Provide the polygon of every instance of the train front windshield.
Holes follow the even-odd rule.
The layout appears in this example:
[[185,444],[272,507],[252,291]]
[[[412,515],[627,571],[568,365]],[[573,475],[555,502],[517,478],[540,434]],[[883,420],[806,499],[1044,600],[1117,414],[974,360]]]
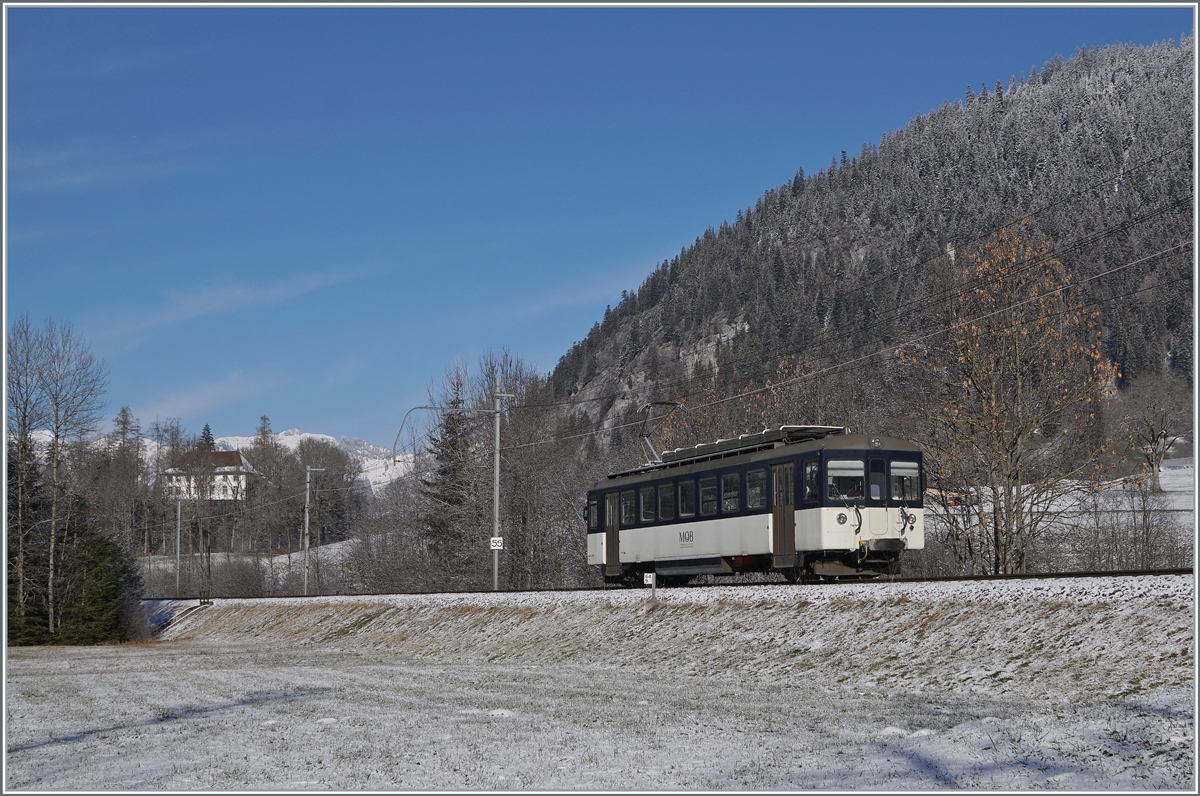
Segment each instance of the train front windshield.
[[864,466],[862,460],[848,460],[832,459],[827,462],[827,489],[830,500],[861,500],[864,495]]
[[[914,454],[900,453],[867,454],[862,458],[853,457],[853,453],[839,451],[824,462],[825,488],[825,504],[831,506],[847,504],[907,506],[913,508],[920,508],[922,499],[921,466],[918,455],[914,458],[906,458]],[[811,499],[812,487],[809,477],[810,469],[803,484],[805,501]],[[907,457],[890,459],[892,455]]]
[[920,490],[920,466],[917,462],[909,461],[892,461],[891,466],[891,499],[911,504],[919,501],[921,497]]

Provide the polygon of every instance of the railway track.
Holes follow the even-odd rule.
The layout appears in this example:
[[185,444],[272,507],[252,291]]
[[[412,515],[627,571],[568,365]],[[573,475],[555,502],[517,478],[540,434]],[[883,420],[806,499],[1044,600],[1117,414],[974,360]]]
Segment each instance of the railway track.
[[[911,577],[881,575],[876,577],[843,577],[820,582],[826,585],[876,583],[907,583],[1002,580],[1026,580],[1080,578],[1112,578],[1150,576],[1194,575],[1193,567],[1184,568],[1114,571],[1096,571],[1049,573]],[[784,581],[731,582],[726,578],[709,583],[700,583],[674,588],[706,588],[716,586],[794,585],[798,588],[818,583],[805,583],[789,584]],[[590,586],[540,590],[513,590],[509,593],[547,591],[586,591],[627,590],[619,587],[603,586]],[[430,592],[366,592],[342,595],[312,595],[317,596],[354,596],[358,597],[381,596],[392,596],[400,594],[430,594]],[[199,594],[187,597],[145,597],[143,601],[184,600],[200,600]],[[284,600],[305,599],[302,595],[262,595],[267,598]],[[438,592],[442,594],[494,594],[494,591],[466,591]],[[207,602],[223,599],[239,599],[205,596]]]
[[[911,577],[881,575],[875,576],[840,576],[818,580],[811,580],[791,584],[781,581],[754,581],[734,582],[719,580],[709,583],[690,584],[684,588],[699,588],[715,586],[793,585],[797,586],[878,583],[907,583],[1006,580],[1030,580],[1076,578],[1110,578],[1144,576],[1194,575],[1193,568],[1185,568],[1115,571],[1085,571],[1081,572],[965,575],[955,576],[933,576]],[[615,587],[597,587],[596,591]]]
[[1038,573],[985,575],[902,577],[881,575],[877,578],[864,579],[854,582],[884,582],[907,583],[993,580],[1023,580],[1079,578],[1188,575],[1193,575],[1193,568],[1116,571],[1095,571],[1052,573]]

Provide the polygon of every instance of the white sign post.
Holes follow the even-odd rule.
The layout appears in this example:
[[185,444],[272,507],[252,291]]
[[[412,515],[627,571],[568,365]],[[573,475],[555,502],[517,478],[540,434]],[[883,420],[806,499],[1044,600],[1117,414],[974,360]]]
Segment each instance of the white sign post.
[[652,600],[656,600],[656,573],[644,573],[644,584],[652,586]]
[[493,536],[490,540],[490,549],[494,551],[501,551],[504,549],[503,544],[503,538],[498,536]]

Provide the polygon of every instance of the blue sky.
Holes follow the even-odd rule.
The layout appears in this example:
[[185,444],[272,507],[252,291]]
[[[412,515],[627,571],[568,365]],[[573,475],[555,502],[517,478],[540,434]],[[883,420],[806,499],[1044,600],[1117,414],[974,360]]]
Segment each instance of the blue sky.
[[505,345],[546,373],[604,312],[656,266],[802,169],[811,174],[941,104],[1019,74],[1084,46],[1176,40],[1193,30],[1193,10],[1177,7],[956,8],[35,8],[7,7],[6,313],[72,322],[110,367],[110,416],[127,404],[144,423],[176,416],[194,433],[207,422],[217,436],[250,433],[265,413],[277,431],[292,427],[391,446],[402,417],[458,357],[470,362]]

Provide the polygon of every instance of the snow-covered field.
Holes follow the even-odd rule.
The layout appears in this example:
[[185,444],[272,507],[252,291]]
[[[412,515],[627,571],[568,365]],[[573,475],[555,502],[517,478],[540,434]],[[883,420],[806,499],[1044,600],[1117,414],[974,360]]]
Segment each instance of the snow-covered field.
[[[614,789],[932,789],[936,788],[1195,789],[1194,580],[1188,575],[1131,578],[860,585],[722,587],[651,591],[222,600],[176,621],[153,643],[96,648],[14,648],[7,650],[7,789]],[[159,603],[154,610],[170,614],[195,603]]]
[[1186,458],[1170,459],[1164,461],[1160,473],[1160,482],[1172,510],[1189,512],[1193,510],[1194,504],[1195,474],[1194,460],[1191,456]]

